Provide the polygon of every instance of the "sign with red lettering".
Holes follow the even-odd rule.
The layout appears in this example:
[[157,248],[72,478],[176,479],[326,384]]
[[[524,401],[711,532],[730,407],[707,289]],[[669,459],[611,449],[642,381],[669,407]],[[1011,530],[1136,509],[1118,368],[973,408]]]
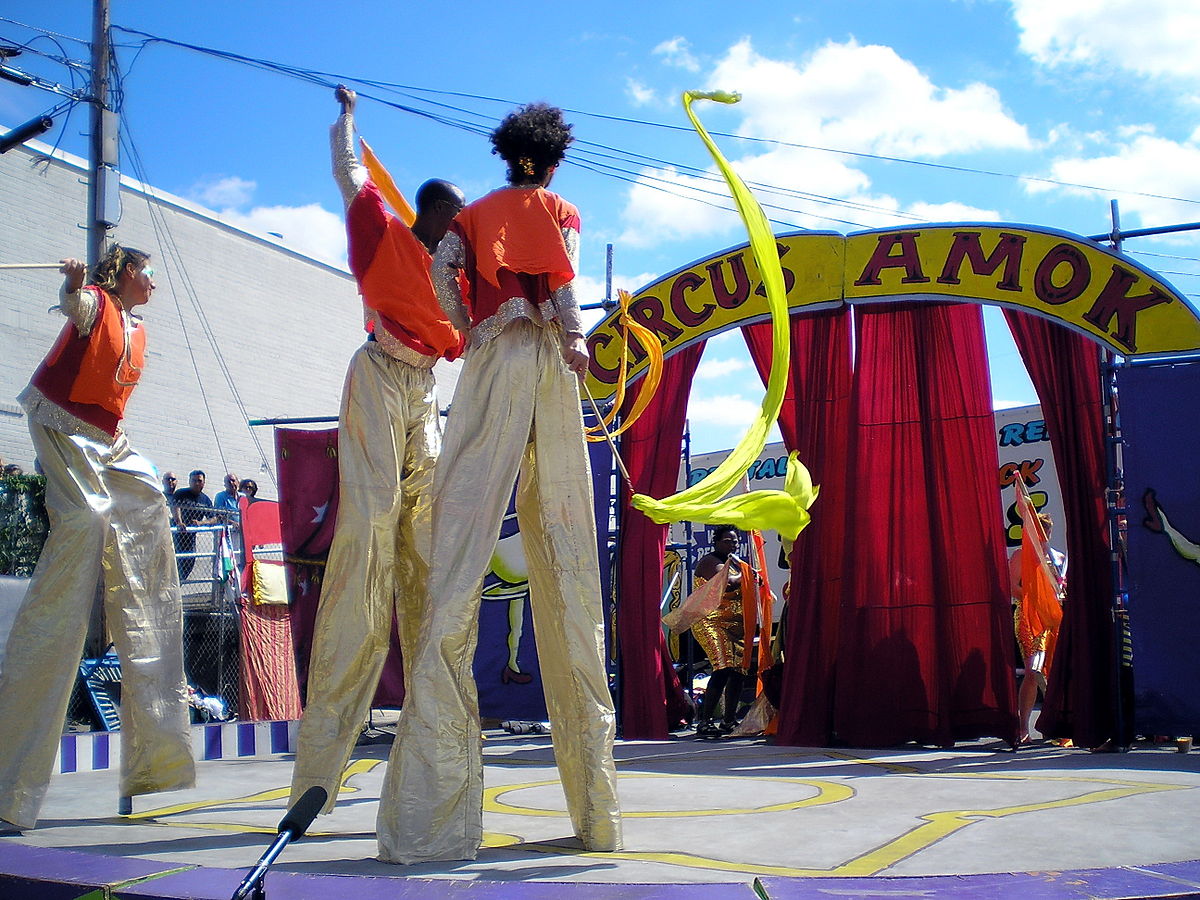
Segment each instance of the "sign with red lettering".
[[[951,299],[1017,308],[1049,318],[1085,334],[1126,359],[1166,356],[1200,350],[1200,317],[1185,297],[1161,277],[1130,258],[1083,238],[1051,229],[1025,225],[941,224],[860,232],[846,236],[829,232],[804,232],[778,236],[777,243],[790,310],[832,309],[850,303]],[[758,270],[746,244],[688,265],[637,291],[630,313],[660,338],[666,355],[729,329],[770,318]],[[598,324],[588,337],[591,360],[587,376],[589,389],[598,400],[614,394],[621,352],[620,329],[615,311]],[[646,360],[634,346],[628,376],[633,380],[645,370]]]

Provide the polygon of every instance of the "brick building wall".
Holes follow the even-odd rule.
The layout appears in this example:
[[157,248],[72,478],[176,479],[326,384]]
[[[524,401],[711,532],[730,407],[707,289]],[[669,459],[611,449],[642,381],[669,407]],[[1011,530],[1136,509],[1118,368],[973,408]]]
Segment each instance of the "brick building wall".
[[[112,233],[116,240],[152,253],[157,291],[143,311],[149,339],[145,372],[127,408],[125,427],[133,445],[162,470],[175,470],[184,486],[188,470],[205,469],[210,496],[220,489],[225,470],[258,480],[261,497],[276,497],[273,439],[270,427],[248,427],[247,419],[336,415],[347,361],[362,341],[361,304],[349,273],[297,253],[275,239],[231,226],[210,210],[123,178],[121,223]],[[87,168],[83,160],[31,141],[0,156],[0,262],[50,262],[86,253]],[[63,316],[46,310],[55,305],[63,276],[52,270],[0,270],[0,456],[32,471],[33,453],[24,415],[15,399],[63,326]],[[437,370],[441,403],[448,403],[456,371],[442,363]]]

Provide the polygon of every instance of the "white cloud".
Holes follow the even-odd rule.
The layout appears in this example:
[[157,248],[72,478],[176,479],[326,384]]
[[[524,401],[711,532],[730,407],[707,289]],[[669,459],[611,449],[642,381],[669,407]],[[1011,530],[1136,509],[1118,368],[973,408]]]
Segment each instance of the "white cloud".
[[691,52],[689,42],[683,36],[677,36],[659,44],[653,49],[652,53],[662,57],[665,64],[683,69],[692,72],[700,71],[700,64]]
[[681,174],[673,168],[644,171],[630,190],[626,206],[622,212],[625,228],[617,241],[635,246],[648,246],[731,230],[740,222],[734,212],[711,205],[731,202],[721,184]]
[[[825,44],[803,61],[773,59],[757,54],[748,38],[732,46],[706,79],[706,88],[741,91],[744,100],[729,111],[742,117],[735,130],[738,134],[812,146],[854,150],[873,154],[931,158],[983,150],[1031,148],[1032,142],[1025,127],[1007,114],[995,89],[979,82],[960,87],[941,87],[889,47],[850,42]],[[803,227],[844,231],[898,224],[902,205],[896,198],[871,192],[871,181],[852,158],[798,147],[768,146],[731,162],[745,180],[784,188],[783,194],[755,189],[767,209],[768,217]],[[628,193],[621,240],[640,247],[700,237],[732,236],[740,224],[734,214],[705,204],[730,205],[723,183],[707,181],[669,169],[646,169]],[[995,214],[955,204],[915,203],[912,210],[923,218],[999,218]],[[806,192],[855,202],[854,208],[787,192]]]
[[720,378],[736,372],[740,372],[749,369],[751,365],[749,361],[742,359],[729,358],[723,359],[714,359],[702,358],[694,377],[703,379],[714,378]]
[[744,39],[729,49],[708,80],[709,88],[741,91],[744,100],[736,108],[745,116],[740,133],[845,149],[892,155],[937,157],[952,153],[1005,148],[1026,149],[1032,145],[1026,129],[1003,109],[997,90],[978,81],[961,88],[940,87],[889,46],[859,44],[855,41],[825,44],[800,66],[793,62],[769,59],[755,52],[749,39]]
[[1141,75],[1193,81],[1200,80],[1200,57],[1195,46],[1200,30],[1200,5],[1192,0],[1053,0],[1011,0],[1014,18],[1020,31],[1020,46],[1030,57],[1043,66],[1081,66],[1094,69],[1099,77],[1110,77],[1115,66]]
[[913,215],[930,222],[964,222],[1001,221],[1001,216],[997,211],[983,209],[956,202],[950,202],[938,204],[919,202],[911,205],[907,211]]
[[222,210],[219,215],[224,221],[260,234],[277,235],[285,246],[332,265],[344,266],[346,258],[346,236],[342,218],[314,203],[299,207],[277,206],[256,207],[244,213],[231,209]]
[[263,236],[273,237],[289,248],[323,262],[340,267],[346,267],[346,237],[343,218],[315,203],[302,206],[250,206],[257,187],[256,182],[235,176],[223,176],[201,180],[185,194],[191,199],[214,210],[221,221]]
[[761,401],[753,401],[737,394],[702,397],[692,394],[688,402],[688,418],[694,423],[698,423],[743,428],[755,420],[761,409]]
[[647,86],[633,78],[626,78],[626,94],[630,99],[634,106],[646,106],[656,104],[657,98],[653,90]]
[[192,187],[186,194],[188,198],[212,209],[241,207],[250,202],[257,187],[256,182],[247,180],[234,176],[228,176],[203,180]]
[[[1052,165],[1049,175],[1053,179],[1078,184],[1098,186],[1106,190],[1092,191],[1081,188],[1061,188],[1037,182],[1026,182],[1026,189],[1032,193],[1061,190],[1078,195],[1109,197],[1116,190],[1136,191],[1172,197],[1200,197],[1200,141],[1176,142],[1136,128],[1133,139],[1122,144],[1115,152],[1108,155],[1060,159]],[[1153,226],[1195,220],[1195,205],[1154,197],[1118,194],[1122,211],[1137,215],[1145,226]]]

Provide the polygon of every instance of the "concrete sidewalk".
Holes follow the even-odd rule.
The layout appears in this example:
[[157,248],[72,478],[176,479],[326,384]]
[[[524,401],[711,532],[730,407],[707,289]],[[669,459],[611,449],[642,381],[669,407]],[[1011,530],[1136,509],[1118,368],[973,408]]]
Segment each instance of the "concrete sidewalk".
[[[756,878],[760,896],[797,898],[864,895],[1080,897],[1200,896],[1200,753],[1179,754],[1172,745],[1144,745],[1127,754],[1094,754],[1041,744],[1012,754],[1004,745],[980,742],[945,751],[915,748],[875,751],[775,747],[756,740],[624,742],[617,747],[626,849],[610,854],[583,853],[571,835],[548,736],[515,736],[490,731],[485,746],[485,845],[477,861],[398,867],[375,861],[374,822],[388,744],[358,747],[333,814],[317,819],[309,836],[286,849],[270,875],[270,897],[343,896],[316,887],[320,875],[357,876],[355,896],[447,897],[448,879],[470,882],[474,896],[539,896],[558,882],[556,898],[576,885],[614,897],[672,897],[679,886],[710,885],[708,896],[753,897]],[[109,770],[55,776],[38,829],[0,840],[1,872],[52,860],[40,848],[143,860],[155,864],[145,880],[120,888],[120,897],[226,897],[271,841],[286,804],[292,757],[202,762],[196,790],[136,798],[133,817],[116,817],[116,774]],[[44,888],[27,896],[55,900]],[[192,886],[169,892],[181,878]]]

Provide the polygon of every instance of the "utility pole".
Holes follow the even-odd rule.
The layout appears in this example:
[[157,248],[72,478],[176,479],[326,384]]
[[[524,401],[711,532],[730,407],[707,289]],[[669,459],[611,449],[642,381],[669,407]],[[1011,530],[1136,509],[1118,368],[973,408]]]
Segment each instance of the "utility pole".
[[110,90],[109,76],[110,64],[110,17],[108,0],[93,0],[92,55],[92,83],[90,121],[90,173],[88,185],[87,258],[90,271],[104,255],[107,230],[116,225],[120,215],[118,156],[119,150],[117,114],[109,108]]

